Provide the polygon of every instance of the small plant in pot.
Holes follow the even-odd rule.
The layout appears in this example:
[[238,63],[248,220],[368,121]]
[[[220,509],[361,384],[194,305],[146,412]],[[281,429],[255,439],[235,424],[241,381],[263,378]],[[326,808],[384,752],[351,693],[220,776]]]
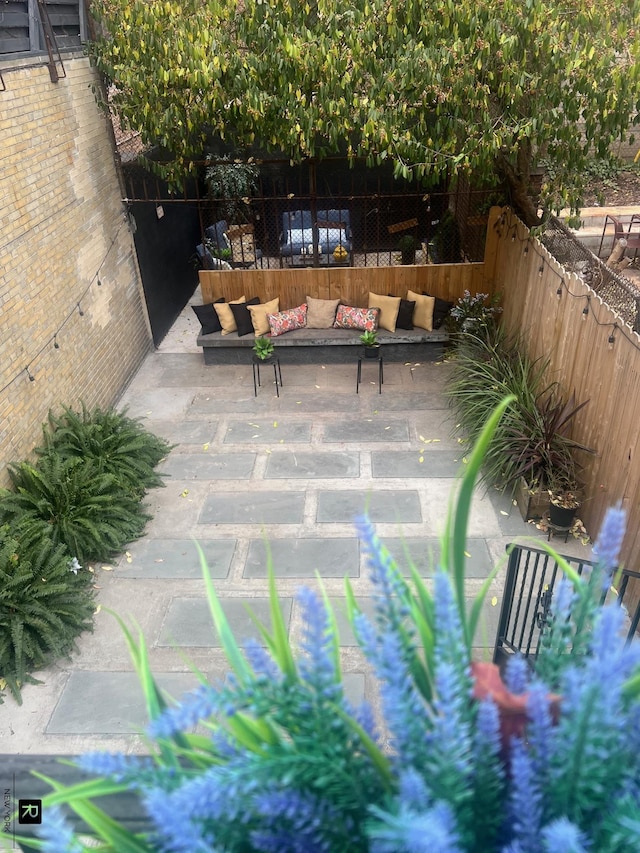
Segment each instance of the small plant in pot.
[[274,345],[269,337],[256,337],[253,349],[256,357],[262,361],[265,361],[272,357],[274,352]]
[[549,521],[553,526],[561,528],[567,528],[571,527],[574,521],[577,511],[581,504],[577,484],[564,480],[559,480],[551,483],[549,490]]
[[360,340],[363,344],[365,357],[372,358],[377,357],[381,345],[377,341],[377,331],[372,331],[366,330],[360,336]]
[[417,246],[416,238],[412,235],[405,235],[399,239],[398,247],[401,253],[402,265],[411,265],[415,263],[415,254]]

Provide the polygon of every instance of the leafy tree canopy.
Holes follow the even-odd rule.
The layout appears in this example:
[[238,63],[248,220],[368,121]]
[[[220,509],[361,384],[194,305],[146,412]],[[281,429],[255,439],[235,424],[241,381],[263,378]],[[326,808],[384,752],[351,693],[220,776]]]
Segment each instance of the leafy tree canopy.
[[240,148],[260,143],[296,159],[343,151],[377,160],[391,159],[399,176],[428,179],[449,176],[497,177],[510,189],[512,200],[529,224],[536,224],[536,207],[527,197],[530,168],[544,158],[551,179],[542,190],[547,206],[580,205],[580,173],[589,155],[605,156],[613,143],[623,137],[640,112],[640,0],[360,0],[341,5],[332,0],[295,3],[285,0],[93,0],[101,34],[90,50],[116,92],[113,104],[123,123],[139,131],[146,143],[163,146],[171,159],[161,167],[168,179],[176,182],[202,158],[207,139],[218,134]]

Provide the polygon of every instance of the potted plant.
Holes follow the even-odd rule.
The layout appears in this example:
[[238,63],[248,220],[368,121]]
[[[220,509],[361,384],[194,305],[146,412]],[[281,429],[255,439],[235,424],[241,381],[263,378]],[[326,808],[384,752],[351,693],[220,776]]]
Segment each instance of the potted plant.
[[261,336],[260,337],[256,337],[253,348],[256,357],[261,361],[266,361],[271,358],[274,352],[274,345],[270,338]]
[[370,358],[375,358],[378,356],[380,345],[377,341],[377,331],[366,330],[360,336],[360,340],[363,344],[365,357]]
[[[238,644],[200,551],[209,606],[232,676],[212,684],[201,674],[199,686],[175,705],[167,703],[151,671],[147,646],[120,621],[142,683],[150,719],[146,733],[149,756],[87,752],[74,763],[97,778],[71,787],[48,779],[55,790],[43,799],[44,815],[40,834],[49,849],[81,849],[59,805],[65,805],[85,821],[83,843],[106,850],[269,850],[384,851],[427,850],[463,853],[512,851],[605,851],[638,849],[640,753],[633,745],[640,706],[640,657],[637,640],[627,645],[621,629],[625,613],[616,604],[602,605],[602,590],[610,585],[624,536],[625,516],[621,508],[608,511],[595,549],[600,561],[587,576],[579,576],[564,559],[548,548],[565,575],[554,594],[537,655],[529,660],[513,656],[502,673],[495,664],[471,662],[484,600],[497,568],[469,607],[465,585],[465,549],[471,499],[483,452],[511,397],[495,410],[473,451],[450,509],[442,542],[443,566],[436,571],[432,588],[414,568],[407,579],[365,516],[357,524],[373,587],[373,615],[361,610],[352,587],[346,580],[347,618],[378,685],[376,714],[368,700],[355,707],[343,686],[337,619],[325,590],[302,589],[297,600],[304,623],[297,649],[291,643],[273,572],[270,576],[270,625],[259,624],[261,641]],[[133,830],[104,815],[111,795],[124,792],[137,797],[146,826]]]
[[548,490],[549,498],[549,521],[551,525],[561,528],[571,528],[577,511],[581,504],[577,486],[575,482],[560,479],[551,483]]
[[401,260],[403,265],[411,265],[415,263],[415,254],[417,246],[417,240],[413,235],[407,234],[400,238],[398,245],[398,247],[401,253]]

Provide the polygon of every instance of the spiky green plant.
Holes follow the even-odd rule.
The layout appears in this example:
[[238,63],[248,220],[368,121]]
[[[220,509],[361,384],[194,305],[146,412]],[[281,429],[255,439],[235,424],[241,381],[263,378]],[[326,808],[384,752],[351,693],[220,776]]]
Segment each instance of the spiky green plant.
[[113,474],[121,484],[137,495],[143,494],[147,489],[163,485],[163,478],[155,469],[158,464],[172,449],[169,443],[144,429],[139,420],[128,417],[125,411],[103,410],[98,407],[90,411],[82,404],[81,412],[77,412],[68,407],[63,407],[63,412],[59,415],[49,412],[48,421],[43,427],[44,444],[35,452],[46,456],[55,455],[65,459],[81,459],[94,462],[99,473]]
[[75,647],[76,639],[84,630],[92,630],[93,598],[92,575],[71,558],[63,544],[55,546],[46,537],[34,548],[27,548],[5,525],[0,528],[0,679],[21,705],[21,686],[26,683],[39,683],[31,674],[60,658],[68,656]]
[[546,488],[556,481],[572,485],[575,491],[580,465],[575,451],[594,452],[570,438],[570,431],[574,416],[586,405],[586,401],[577,405],[574,395],[565,400],[557,383],[548,380],[549,360],[544,358],[533,359],[528,356],[521,341],[499,329],[492,331],[472,332],[461,334],[449,384],[446,393],[455,410],[460,430],[471,445],[475,442],[491,412],[506,394],[514,395],[515,400],[496,430],[484,458],[481,478],[486,485],[496,485],[507,491],[514,489],[520,477]]
[[55,546],[61,544],[82,563],[108,560],[128,543],[141,535],[149,515],[144,512],[140,500],[121,484],[114,474],[101,473],[95,462],[85,462],[79,458],[65,459],[49,453],[42,457],[35,466],[26,462],[10,467],[9,472],[14,490],[0,489],[0,524],[8,523],[28,548],[43,540],[48,540]]

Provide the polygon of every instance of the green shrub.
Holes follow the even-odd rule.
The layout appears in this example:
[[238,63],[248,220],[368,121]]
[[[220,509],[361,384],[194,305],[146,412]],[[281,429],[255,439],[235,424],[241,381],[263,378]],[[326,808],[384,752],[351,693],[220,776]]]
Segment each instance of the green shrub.
[[163,485],[163,478],[154,469],[172,448],[166,441],[146,431],[137,419],[126,417],[126,409],[121,413],[111,410],[102,411],[99,407],[89,412],[82,403],[82,411],[78,413],[67,407],[63,407],[63,414],[56,416],[50,411],[47,425],[43,426],[44,445],[36,451],[41,455],[55,455],[65,459],[81,459],[94,462],[99,473],[113,474],[121,484],[140,496],[147,489]]
[[96,462],[83,460],[79,457],[66,459],[52,454],[44,455],[35,466],[25,462],[9,468],[14,491],[0,489],[0,524],[8,523],[28,548],[48,539],[55,546],[61,544],[82,563],[108,560],[128,543],[140,536],[149,517],[143,510],[140,500],[111,473],[102,473]]
[[92,575],[72,560],[62,544],[54,546],[50,539],[43,538],[36,547],[28,549],[5,525],[0,528],[0,679],[21,704],[21,684],[38,682],[30,673],[46,666],[74,650],[76,637],[85,630],[92,630],[93,598]]
[[508,338],[502,329],[460,334],[456,357],[453,361],[451,380],[446,392],[455,410],[460,430],[471,444],[478,438],[489,415],[504,396],[513,395],[517,400],[506,412],[494,434],[484,458],[483,481],[486,485],[496,485],[505,490],[512,490],[521,476],[531,484],[536,483],[546,488],[553,482],[575,483],[579,466],[575,457],[575,450],[589,451],[568,437],[572,419],[585,403],[577,405],[573,396],[566,402],[557,383],[548,381],[548,358],[530,359],[518,338]]

